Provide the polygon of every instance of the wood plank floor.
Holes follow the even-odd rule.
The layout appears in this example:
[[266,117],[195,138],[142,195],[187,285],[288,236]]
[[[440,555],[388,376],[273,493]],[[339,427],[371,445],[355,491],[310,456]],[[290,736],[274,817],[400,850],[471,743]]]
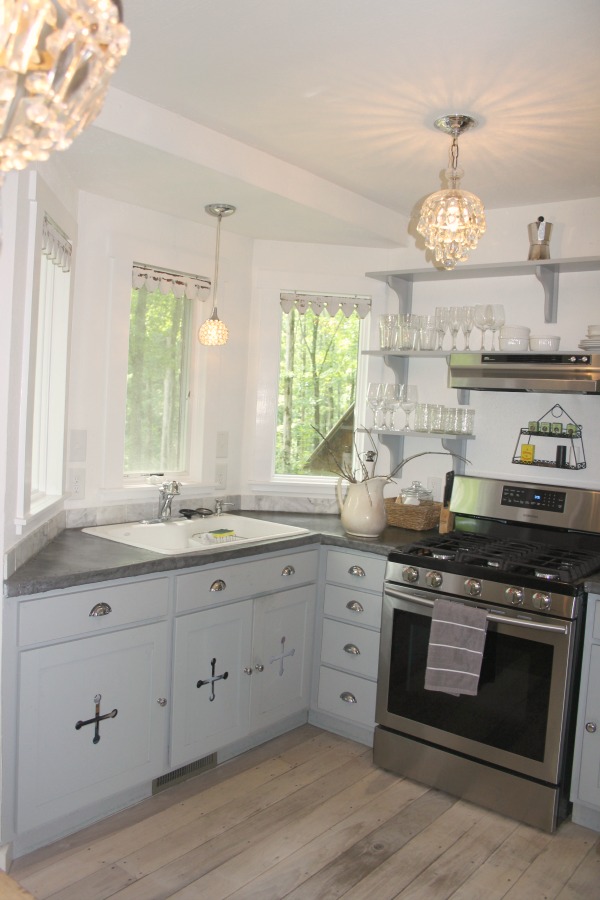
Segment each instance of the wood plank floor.
[[71,836],[16,861],[10,874],[38,900],[103,900],[110,897],[120,900],[218,900],[223,897],[238,900],[325,900],[342,897],[352,900],[385,900],[389,898],[476,900],[538,900],[600,897],[600,835],[568,821],[552,836],[374,767],[369,748],[307,725]]

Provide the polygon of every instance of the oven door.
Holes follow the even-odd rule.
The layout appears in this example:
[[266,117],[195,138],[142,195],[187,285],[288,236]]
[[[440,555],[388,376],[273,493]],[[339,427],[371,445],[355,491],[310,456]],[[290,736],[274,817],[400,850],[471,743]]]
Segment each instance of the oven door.
[[[576,623],[546,616],[527,615],[490,607],[487,633],[477,696],[457,696],[423,689],[434,598],[432,594],[414,589],[404,590],[386,586],[384,596],[376,714],[376,721],[381,726],[483,762],[553,784],[558,784],[563,757],[570,690]],[[460,599],[470,605],[482,604]]]

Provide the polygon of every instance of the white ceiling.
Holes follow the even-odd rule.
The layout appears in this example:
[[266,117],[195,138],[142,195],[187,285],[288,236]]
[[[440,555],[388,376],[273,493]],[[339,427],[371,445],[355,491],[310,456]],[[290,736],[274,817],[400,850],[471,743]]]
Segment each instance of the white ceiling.
[[[465,171],[463,187],[479,195],[489,209],[600,196],[600,3],[596,0],[504,0],[497,4],[470,0],[155,0],[124,0],[124,16],[132,37],[131,48],[113,80],[104,112],[63,156],[80,187],[209,224],[203,206],[212,202],[236,203],[240,211],[226,227],[258,237],[384,247],[407,244],[410,218],[427,194],[439,188],[451,139],[432,128],[435,117],[450,112],[471,113],[480,125],[460,139],[460,163]],[[183,133],[172,113],[187,119]]]

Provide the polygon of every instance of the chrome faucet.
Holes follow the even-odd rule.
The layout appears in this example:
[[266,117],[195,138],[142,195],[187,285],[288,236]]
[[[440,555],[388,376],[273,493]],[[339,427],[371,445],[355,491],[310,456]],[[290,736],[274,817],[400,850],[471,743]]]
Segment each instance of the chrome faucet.
[[234,506],[233,502],[228,502],[217,498],[215,501],[215,515],[218,516],[222,515],[225,508],[230,508]]
[[172,514],[171,507],[173,498],[179,494],[180,483],[176,481],[172,481],[163,483],[159,490],[159,496],[158,519],[162,521],[170,519]]

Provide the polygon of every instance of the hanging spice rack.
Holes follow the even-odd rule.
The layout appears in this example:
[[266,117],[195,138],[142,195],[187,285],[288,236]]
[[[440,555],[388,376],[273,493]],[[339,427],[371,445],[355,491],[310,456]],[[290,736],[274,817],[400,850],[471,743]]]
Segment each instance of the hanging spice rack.
[[[520,429],[513,456],[513,464],[577,470],[586,468],[586,462],[582,436],[582,429],[563,408],[560,404],[555,404],[541,416],[538,421],[530,421],[528,427]],[[536,451],[549,453],[553,447],[555,451],[553,459],[537,458]]]

